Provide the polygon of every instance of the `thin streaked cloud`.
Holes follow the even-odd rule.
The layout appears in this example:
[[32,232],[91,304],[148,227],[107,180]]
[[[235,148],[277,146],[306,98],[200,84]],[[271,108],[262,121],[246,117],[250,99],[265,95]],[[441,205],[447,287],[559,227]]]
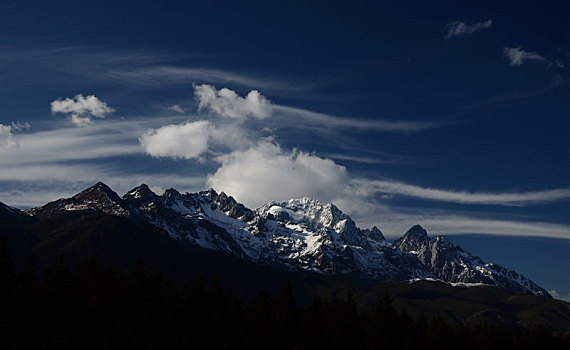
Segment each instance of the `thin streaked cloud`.
[[503,52],[504,56],[508,59],[509,65],[514,66],[520,66],[528,61],[546,61],[545,57],[535,52],[526,51],[520,47],[504,47]]
[[477,192],[446,190],[431,188],[427,188],[393,181],[369,180],[356,179],[352,181],[352,185],[361,193],[384,193],[419,198],[428,200],[466,204],[498,205],[511,206],[521,206],[531,204],[536,204],[553,202],[566,200],[570,199],[570,188],[562,188],[536,191],[518,192],[493,193],[489,192]]
[[458,21],[451,22],[446,25],[446,39],[457,37],[461,37],[472,34],[478,31],[492,27],[493,21],[489,19],[485,21],[472,24],[468,24],[464,22]]
[[398,120],[376,119],[362,119],[350,117],[341,117],[323,113],[316,112],[304,109],[280,105],[274,105],[275,112],[289,121],[288,127],[295,128],[320,129],[338,129],[340,128],[358,130],[378,132],[407,133],[413,133],[429,129],[439,128],[450,124],[443,121],[414,121]]

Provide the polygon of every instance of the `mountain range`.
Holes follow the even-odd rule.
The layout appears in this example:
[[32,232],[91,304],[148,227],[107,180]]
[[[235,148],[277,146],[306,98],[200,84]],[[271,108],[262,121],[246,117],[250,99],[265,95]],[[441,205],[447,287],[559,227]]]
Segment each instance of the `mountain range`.
[[[33,250],[47,262],[56,259],[57,255],[79,242],[82,248],[73,250],[78,259],[88,253],[99,252],[111,260],[126,254],[132,258],[144,251],[156,261],[169,261],[169,270],[183,272],[186,267],[172,256],[189,257],[208,256],[212,264],[245,264],[249,267],[268,271],[284,271],[310,273],[322,276],[344,276],[368,283],[395,281],[436,280],[455,286],[495,286],[512,293],[529,294],[551,298],[547,291],[519,273],[497,264],[485,262],[443,237],[430,238],[425,229],[418,225],[412,226],[401,238],[390,244],[378,228],[363,229],[333,204],[324,204],[315,199],[303,198],[280,202],[271,202],[254,210],[248,208],[223,192],[218,193],[212,189],[196,193],[182,193],[170,188],[159,196],[144,184],[129,191],[121,197],[106,185],[100,182],[70,198],[60,199],[42,206],[21,211],[0,203],[0,219],[2,231],[11,233],[12,244],[18,249]],[[122,236],[108,235],[103,237],[101,232],[111,229],[122,232]],[[93,236],[89,232],[99,235],[96,248]]]

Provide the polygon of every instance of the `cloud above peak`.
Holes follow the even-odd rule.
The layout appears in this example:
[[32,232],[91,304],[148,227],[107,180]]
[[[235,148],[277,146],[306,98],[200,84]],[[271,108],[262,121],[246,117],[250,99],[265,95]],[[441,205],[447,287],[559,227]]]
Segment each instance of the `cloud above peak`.
[[79,127],[86,126],[92,123],[92,117],[103,119],[109,114],[110,114],[116,111],[94,95],[89,95],[85,97],[80,93],[73,98],[59,99],[51,102],[51,110],[52,114],[62,113],[68,115],[72,123]]
[[454,37],[460,37],[472,34],[483,29],[491,28],[493,22],[490,18],[488,20],[470,25],[460,21],[455,21],[447,24],[446,27],[447,32],[446,35],[446,40]]
[[240,201],[251,207],[257,207],[265,203],[269,200],[284,200],[309,196],[327,202],[338,199],[344,191],[349,180],[349,176],[345,167],[337,165],[334,161],[296,150],[288,151],[282,148],[277,144],[266,141],[261,141],[255,146],[242,151],[236,151],[218,158],[221,165],[214,174],[208,175],[207,184],[212,187],[230,194]]
[[227,88],[217,89],[212,85],[203,84],[201,85],[194,85],[195,96],[199,104],[198,108],[200,111],[205,110],[209,111],[219,116],[243,121],[251,117],[259,119],[263,119],[272,115],[273,107],[270,101],[256,90],[252,90],[244,97],[239,96],[235,91]]

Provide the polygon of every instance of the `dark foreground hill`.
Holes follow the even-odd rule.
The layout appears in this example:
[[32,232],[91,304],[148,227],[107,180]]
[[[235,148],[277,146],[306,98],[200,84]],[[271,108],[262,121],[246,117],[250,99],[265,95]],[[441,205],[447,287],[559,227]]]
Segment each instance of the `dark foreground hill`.
[[0,343],[3,349],[145,349],[149,348],[172,349],[194,348],[199,349],[400,349],[404,348],[441,349],[567,349],[570,345],[570,337],[551,330],[541,325],[527,329],[495,326],[484,317],[460,324],[454,323],[452,319],[474,305],[482,305],[485,309],[480,313],[504,313],[504,308],[493,307],[504,303],[508,308],[534,312],[537,307],[555,306],[557,302],[546,298],[526,295],[511,295],[498,288],[459,290],[441,282],[387,283],[377,286],[365,294],[354,294],[346,289],[342,296],[326,297],[315,295],[310,301],[300,305],[295,297],[293,284],[287,279],[275,293],[257,292],[244,303],[235,290],[222,287],[218,279],[199,275],[193,282],[177,284],[154,269],[146,269],[141,258],[132,270],[120,272],[109,266],[103,266],[94,258],[86,258],[73,269],[61,260],[45,269],[40,278],[30,263],[17,273],[4,238],[0,247]]

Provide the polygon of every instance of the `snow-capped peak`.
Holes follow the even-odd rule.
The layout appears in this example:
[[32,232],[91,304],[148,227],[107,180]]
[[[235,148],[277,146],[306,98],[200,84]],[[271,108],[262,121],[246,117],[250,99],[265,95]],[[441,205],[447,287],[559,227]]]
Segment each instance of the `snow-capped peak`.
[[318,200],[306,197],[298,199],[291,199],[287,201],[279,202],[271,202],[257,209],[256,212],[261,216],[265,218],[269,217],[278,221],[299,224],[303,224],[313,229],[330,228],[338,232],[342,229],[343,221],[348,220],[352,221],[348,216],[338,209],[335,205],[331,203],[324,205]]

